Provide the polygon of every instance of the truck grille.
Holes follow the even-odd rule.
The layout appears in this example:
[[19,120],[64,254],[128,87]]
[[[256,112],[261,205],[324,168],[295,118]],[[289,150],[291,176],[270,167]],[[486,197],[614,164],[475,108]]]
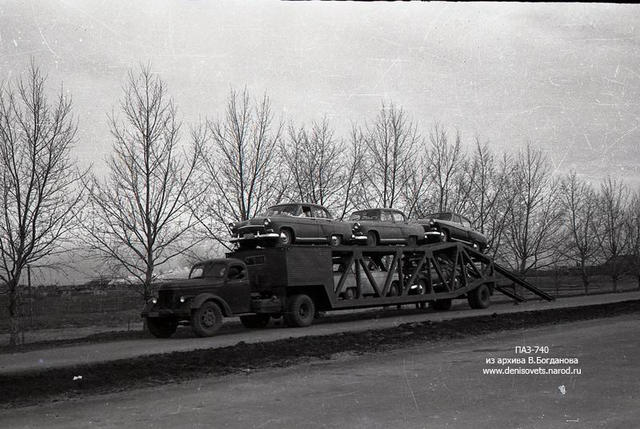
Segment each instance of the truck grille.
[[159,291],[158,300],[158,304],[159,308],[172,308],[173,306],[173,295],[174,297],[173,291],[161,291],[163,290]]

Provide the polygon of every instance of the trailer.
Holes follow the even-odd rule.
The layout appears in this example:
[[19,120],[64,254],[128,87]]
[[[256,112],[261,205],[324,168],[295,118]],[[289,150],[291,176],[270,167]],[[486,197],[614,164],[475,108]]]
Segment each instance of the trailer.
[[516,291],[516,285],[545,300],[554,300],[551,296],[536,288],[498,264],[485,254],[461,243],[444,242],[417,246],[316,246],[310,245],[241,249],[227,254],[225,259],[215,259],[194,265],[189,279],[160,285],[158,296],[149,302],[142,313],[152,334],[158,337],[167,337],[173,334],[179,324],[191,325],[197,335],[206,336],[213,335],[222,324],[223,317],[239,316],[245,327],[257,328],[266,326],[272,318],[283,317],[287,325],[297,327],[309,326],[319,312],[387,306],[414,305],[419,308],[431,307],[437,310],[449,310],[453,299],[466,298],[471,308],[487,308],[494,293],[499,292],[517,301],[526,299]]

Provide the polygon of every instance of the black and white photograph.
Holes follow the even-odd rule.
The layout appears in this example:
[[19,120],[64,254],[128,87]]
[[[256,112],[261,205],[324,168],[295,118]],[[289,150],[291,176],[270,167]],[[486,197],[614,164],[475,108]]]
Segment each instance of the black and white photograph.
[[441,2],[349,2],[249,0],[0,0],[0,428],[488,428],[640,428],[640,6],[628,3]]

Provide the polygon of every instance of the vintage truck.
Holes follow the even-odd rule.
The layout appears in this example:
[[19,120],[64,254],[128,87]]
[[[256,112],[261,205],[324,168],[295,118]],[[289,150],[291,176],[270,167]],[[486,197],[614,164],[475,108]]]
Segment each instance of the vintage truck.
[[157,296],[149,301],[142,312],[149,330],[154,336],[162,338],[170,337],[180,324],[190,325],[197,336],[212,336],[221,327],[224,317],[239,317],[243,325],[250,328],[266,327],[271,318],[283,318],[288,326],[301,327],[310,325],[318,312],[342,309],[411,304],[423,309],[429,303],[437,310],[449,309],[453,298],[466,298],[472,308],[486,308],[490,303],[490,297],[495,289],[517,300],[524,300],[499,282],[500,275],[513,283],[517,283],[546,299],[552,298],[514,276],[482,253],[460,243],[439,243],[420,246],[299,246],[247,249],[241,249],[227,254],[226,258],[214,259],[194,264],[188,279],[163,283],[159,287]]

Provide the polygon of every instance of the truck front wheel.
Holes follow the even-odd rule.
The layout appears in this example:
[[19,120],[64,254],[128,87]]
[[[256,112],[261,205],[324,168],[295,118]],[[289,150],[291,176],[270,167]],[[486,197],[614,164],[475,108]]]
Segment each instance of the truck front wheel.
[[240,319],[243,326],[247,328],[265,328],[268,324],[270,320],[270,315],[266,314],[255,314],[251,315],[240,316]]
[[284,317],[288,326],[295,327],[305,327],[310,325],[313,321],[315,313],[315,306],[313,300],[306,294],[291,295],[287,300],[287,308]]
[[203,337],[211,336],[215,334],[222,325],[223,316],[219,306],[214,301],[207,301],[192,313],[191,320],[191,326],[196,335]]
[[172,318],[147,317],[146,320],[147,328],[150,333],[157,338],[169,338],[176,332],[178,324],[176,320]]

